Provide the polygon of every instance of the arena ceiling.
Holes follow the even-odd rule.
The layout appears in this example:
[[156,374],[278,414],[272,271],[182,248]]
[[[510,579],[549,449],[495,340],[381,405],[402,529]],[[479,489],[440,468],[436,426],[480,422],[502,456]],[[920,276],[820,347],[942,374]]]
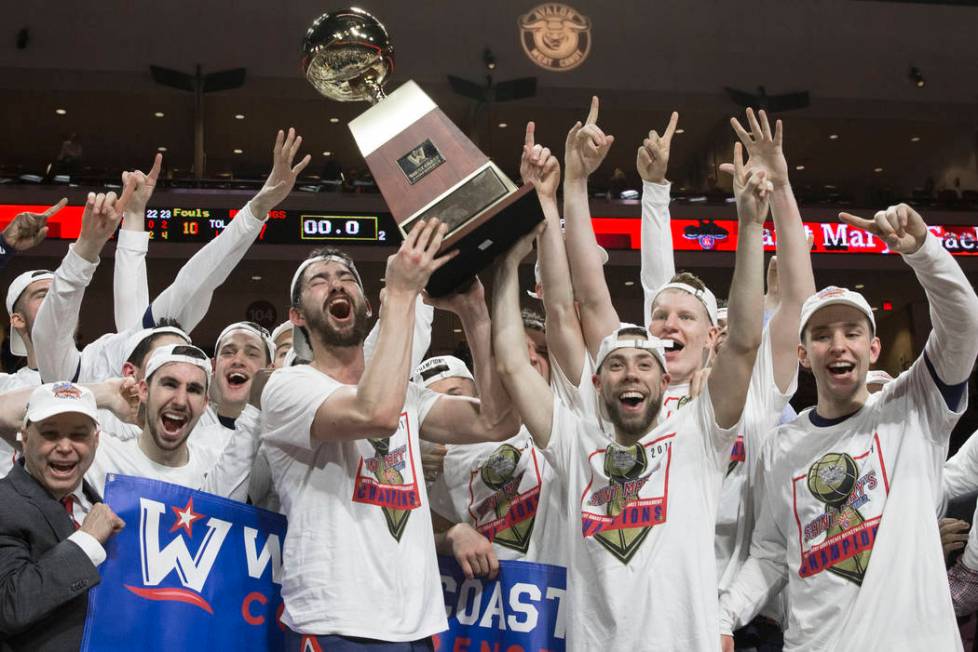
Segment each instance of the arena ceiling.
[[[835,186],[856,191],[889,189],[906,196],[930,176],[938,189],[960,178],[961,188],[978,188],[975,159],[978,124],[978,8],[844,0],[801,1],[625,0],[613,3],[585,0],[566,3],[587,19],[588,56],[572,70],[558,72],[538,66],[524,53],[518,21],[539,3],[513,0],[476,2],[371,0],[361,4],[386,23],[395,46],[397,67],[388,88],[412,78],[503,167],[514,171],[526,120],[537,121],[539,139],[560,150],[568,125],[583,117],[591,93],[602,97],[602,125],[618,138],[603,172],[619,167],[634,179],[634,152],[646,130],[663,127],[672,108],[680,110],[683,132],[674,143],[671,177],[698,191],[713,186],[717,160],[728,155],[732,135],[725,120],[740,110],[723,89],[730,87],[752,92],[763,85],[769,95],[809,91],[811,106],[786,113],[789,163],[805,167],[794,172],[796,186]],[[64,136],[75,131],[83,144],[85,164],[103,171],[148,164],[156,148],[165,147],[169,168],[188,171],[193,161],[193,95],[156,85],[149,74],[150,64],[190,72],[199,64],[206,73],[243,66],[248,76],[243,88],[210,94],[205,99],[206,175],[260,176],[267,167],[268,151],[275,128],[297,126],[315,158],[311,173],[321,172],[327,152],[347,169],[362,161],[345,124],[368,105],[335,103],[319,96],[302,77],[299,62],[300,39],[312,19],[333,6],[305,0],[279,3],[223,0],[160,3],[108,1],[95,4],[43,0],[27,3],[4,0],[0,50],[0,162],[33,172],[55,158]],[[487,47],[494,53],[494,81],[536,76],[538,93],[532,98],[483,106],[451,92],[446,74],[482,83],[487,73],[482,56]],[[926,83],[920,88],[909,76],[914,67]]]

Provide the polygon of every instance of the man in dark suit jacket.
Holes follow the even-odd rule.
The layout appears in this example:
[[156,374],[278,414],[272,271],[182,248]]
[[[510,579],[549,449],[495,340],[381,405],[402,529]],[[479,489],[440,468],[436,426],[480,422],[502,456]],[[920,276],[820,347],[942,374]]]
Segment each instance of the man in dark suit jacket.
[[105,559],[104,544],[125,525],[82,479],[94,458],[99,436],[96,402],[90,390],[70,383],[43,384],[31,393],[23,431],[23,458],[0,483],[0,638],[12,651],[60,651],[80,649],[88,603],[87,591],[101,580],[97,568]]

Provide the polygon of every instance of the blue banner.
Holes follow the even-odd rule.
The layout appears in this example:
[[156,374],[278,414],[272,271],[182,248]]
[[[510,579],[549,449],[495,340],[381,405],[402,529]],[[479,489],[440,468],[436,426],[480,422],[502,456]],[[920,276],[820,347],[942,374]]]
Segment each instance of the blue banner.
[[439,557],[439,563],[449,629],[435,637],[435,652],[562,652],[565,648],[566,612],[564,601],[566,590],[566,568],[520,561],[500,561],[500,570],[496,580],[466,579],[456,561],[447,557]]
[[184,650],[280,650],[283,646],[283,631],[278,622],[282,607],[280,593],[281,551],[286,532],[286,517],[221,497],[158,481],[110,474],[106,479],[105,502],[125,521],[126,527],[109,541],[106,562],[100,567],[101,583],[89,593],[89,608],[82,650],[96,652],[137,649],[141,652]]

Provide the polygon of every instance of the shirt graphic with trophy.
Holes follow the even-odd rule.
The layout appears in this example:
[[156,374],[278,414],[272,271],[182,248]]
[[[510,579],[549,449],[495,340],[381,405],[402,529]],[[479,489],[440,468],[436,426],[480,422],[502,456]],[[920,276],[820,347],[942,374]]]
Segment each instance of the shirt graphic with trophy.
[[801,561],[799,575],[804,578],[826,571],[860,585],[867,569],[889,488],[886,466],[878,435],[873,434],[868,450],[848,452],[828,452],[822,455],[804,472],[800,472],[793,478],[794,510],[799,534]]
[[417,481],[415,460],[411,444],[411,425],[407,412],[401,414],[398,430],[391,437],[362,440],[358,442],[361,453],[354,486],[353,501],[375,505],[381,508],[390,534],[399,542],[412,510],[422,505]]

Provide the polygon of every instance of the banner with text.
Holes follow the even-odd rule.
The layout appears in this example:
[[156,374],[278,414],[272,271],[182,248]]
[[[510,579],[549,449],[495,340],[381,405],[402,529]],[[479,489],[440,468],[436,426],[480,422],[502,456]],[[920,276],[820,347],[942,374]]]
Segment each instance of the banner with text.
[[566,593],[566,568],[522,561],[500,561],[500,569],[496,580],[466,579],[457,563],[449,557],[439,557],[445,605],[449,621],[449,630],[434,637],[435,652],[557,652],[565,650],[566,610],[564,600]]
[[286,517],[225,498],[158,481],[117,475],[108,475],[104,500],[126,523],[126,527],[107,544],[107,559],[100,569],[102,581],[91,593],[82,650],[93,652],[138,648],[142,652],[202,649],[281,650],[284,634],[278,622],[282,604],[280,593],[281,551],[286,532]]

